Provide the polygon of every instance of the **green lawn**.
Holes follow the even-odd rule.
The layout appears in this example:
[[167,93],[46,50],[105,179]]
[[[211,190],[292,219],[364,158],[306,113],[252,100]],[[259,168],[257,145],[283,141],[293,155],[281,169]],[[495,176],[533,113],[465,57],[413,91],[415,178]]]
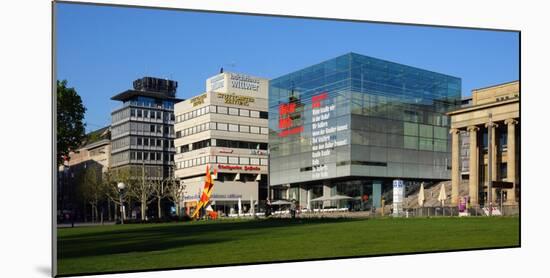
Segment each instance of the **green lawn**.
[[215,265],[339,257],[465,249],[519,246],[519,218],[515,217],[467,218],[364,219],[359,220],[345,219],[301,219],[293,221],[289,219],[251,220],[227,220],[219,221],[165,224],[141,224],[58,229],[58,270],[60,275],[97,272],[105,272]]

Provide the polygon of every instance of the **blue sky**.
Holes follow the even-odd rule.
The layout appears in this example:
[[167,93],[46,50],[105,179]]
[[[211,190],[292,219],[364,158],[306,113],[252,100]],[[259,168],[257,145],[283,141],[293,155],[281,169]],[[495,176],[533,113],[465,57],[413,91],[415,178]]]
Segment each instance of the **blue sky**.
[[223,14],[69,4],[56,5],[56,47],[57,79],[68,79],[68,85],[76,88],[88,109],[86,113],[87,132],[110,124],[110,112],[121,104],[110,100],[111,96],[130,88],[133,80],[143,76],[154,76],[172,79],[179,81],[178,98],[188,98],[204,91],[206,78],[216,74],[223,65],[225,70],[272,78],[350,52],[357,53],[455,76],[462,78],[462,94],[467,97],[473,89],[519,79],[519,33],[509,32],[411,26],[399,25]]

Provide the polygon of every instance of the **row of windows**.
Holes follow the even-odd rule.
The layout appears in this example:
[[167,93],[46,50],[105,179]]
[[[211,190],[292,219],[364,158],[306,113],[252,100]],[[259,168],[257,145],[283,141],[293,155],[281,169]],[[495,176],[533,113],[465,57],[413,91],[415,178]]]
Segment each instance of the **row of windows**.
[[244,141],[231,140],[221,139],[208,139],[188,144],[181,146],[177,149],[177,153],[183,153],[187,152],[191,150],[195,150],[212,146],[230,148],[254,149],[267,150],[268,144],[264,143]]
[[213,105],[209,105],[211,106],[206,106],[192,111],[181,114],[176,117],[176,123],[188,120],[210,113],[215,113],[219,114],[239,116],[246,117],[268,119],[268,112],[239,108],[221,106]]
[[185,129],[181,131],[176,131],[176,138],[180,138],[183,137],[202,132],[208,130],[216,130],[225,131],[246,133],[259,134],[263,134],[268,135],[268,128],[264,127],[245,125],[243,125],[226,123],[208,122],[210,123],[205,123]]
[[203,156],[197,158],[185,160],[184,161],[176,162],[176,167],[179,169],[183,169],[203,165],[210,163],[237,164],[240,165],[261,165],[265,166],[269,164],[267,159],[259,158],[240,157],[232,156]]
[[139,160],[160,161],[173,161],[174,159],[174,155],[172,154],[168,154],[160,152],[149,152],[135,151],[131,151],[130,154],[130,159],[133,160]]
[[174,129],[172,125],[153,124],[136,122],[129,122],[131,123],[126,123],[116,126],[112,128],[112,136],[115,137],[121,134],[132,131],[133,132],[139,132],[146,133],[144,132],[160,134],[164,135],[169,134],[171,135],[174,134]]
[[136,117],[144,119],[157,119],[162,120],[162,119],[175,121],[174,113],[170,112],[163,111],[144,109],[140,109],[132,108],[130,109],[124,109],[114,113],[112,116],[113,123],[127,119],[130,117]]
[[132,108],[130,111],[130,115],[133,117],[153,119],[169,119],[173,121],[174,119],[174,114],[170,112],[165,112],[153,110],[142,109],[138,109]]

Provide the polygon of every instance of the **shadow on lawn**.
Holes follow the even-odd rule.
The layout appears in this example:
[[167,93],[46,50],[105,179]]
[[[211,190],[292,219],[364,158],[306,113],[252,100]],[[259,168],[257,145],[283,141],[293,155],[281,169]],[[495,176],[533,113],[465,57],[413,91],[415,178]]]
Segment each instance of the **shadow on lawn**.
[[[219,221],[177,224],[144,225],[140,228],[138,224],[131,224],[126,227],[116,226],[112,230],[92,232],[88,231],[84,234],[76,234],[64,236],[58,236],[59,259],[137,252],[161,251],[176,248],[180,248],[192,245],[217,243],[234,240],[231,236],[224,237],[223,232],[238,231],[255,231],[259,229],[321,224],[358,221],[354,219],[266,219],[264,220],[238,221]],[[212,237],[207,234],[222,232]]]

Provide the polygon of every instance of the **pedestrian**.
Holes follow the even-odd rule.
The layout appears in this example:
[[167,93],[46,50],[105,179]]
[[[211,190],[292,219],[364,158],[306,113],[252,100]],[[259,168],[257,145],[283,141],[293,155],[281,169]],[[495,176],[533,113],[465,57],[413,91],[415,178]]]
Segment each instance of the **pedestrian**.
[[291,218],[294,219],[296,215],[296,205],[295,200],[292,200],[291,203],[290,208]]

